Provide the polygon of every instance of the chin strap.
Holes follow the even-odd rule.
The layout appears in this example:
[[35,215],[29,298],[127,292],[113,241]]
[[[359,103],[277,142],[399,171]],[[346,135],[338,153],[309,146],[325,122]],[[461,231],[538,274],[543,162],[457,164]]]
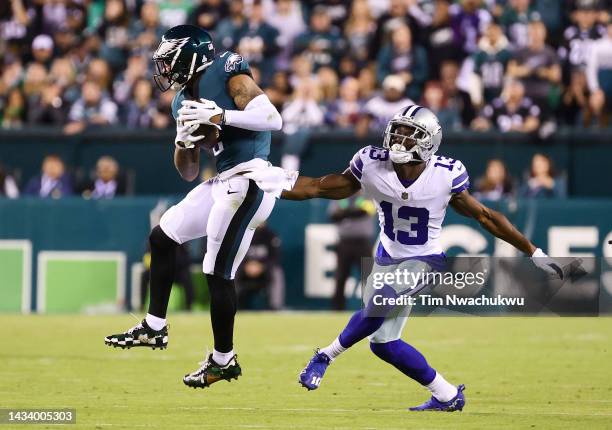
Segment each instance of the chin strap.
[[414,160],[414,151],[407,151],[399,148],[404,148],[402,145],[396,144],[391,147],[389,153],[392,162],[398,164],[404,164]]

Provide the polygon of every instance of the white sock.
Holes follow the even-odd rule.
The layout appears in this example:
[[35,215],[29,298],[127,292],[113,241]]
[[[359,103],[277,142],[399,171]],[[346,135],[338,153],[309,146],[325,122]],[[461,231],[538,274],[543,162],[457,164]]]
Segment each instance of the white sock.
[[426,386],[435,398],[441,402],[447,402],[454,398],[458,392],[457,387],[456,387],[445,380],[442,375],[436,372],[436,375],[434,379],[430,384]]
[[334,359],[342,353],[348,349],[344,347],[340,344],[339,339],[340,338],[336,338],[330,345],[324,348],[320,349],[320,353],[321,352],[325,354],[332,360]]
[[213,349],[212,357],[214,361],[218,364],[222,366],[225,366],[230,360],[234,355],[234,351],[232,350],[229,352],[225,353],[217,351],[218,350]]
[[146,322],[149,326],[151,328],[156,331],[158,331],[162,329],[162,328],[166,326],[166,319],[157,317],[148,313],[147,314],[145,318]]

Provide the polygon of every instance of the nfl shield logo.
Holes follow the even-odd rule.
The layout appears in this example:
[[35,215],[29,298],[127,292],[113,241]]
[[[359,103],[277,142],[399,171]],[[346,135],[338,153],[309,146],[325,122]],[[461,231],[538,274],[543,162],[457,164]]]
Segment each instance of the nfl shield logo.
[[407,192],[403,192],[401,196],[403,198],[401,199],[407,200],[409,198],[409,194]]

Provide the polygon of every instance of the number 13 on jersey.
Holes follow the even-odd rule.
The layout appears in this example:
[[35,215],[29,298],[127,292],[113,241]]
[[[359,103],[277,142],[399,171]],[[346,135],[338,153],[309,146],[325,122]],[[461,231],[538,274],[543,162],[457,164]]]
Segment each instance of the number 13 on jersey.
[[[404,245],[422,245],[426,243],[428,239],[428,232],[429,212],[426,208],[422,208],[407,206],[393,207],[392,203],[383,200],[380,204],[384,218],[384,233],[390,240],[399,242]],[[395,231],[395,219],[404,220],[403,224],[407,226],[407,230],[399,230]]]

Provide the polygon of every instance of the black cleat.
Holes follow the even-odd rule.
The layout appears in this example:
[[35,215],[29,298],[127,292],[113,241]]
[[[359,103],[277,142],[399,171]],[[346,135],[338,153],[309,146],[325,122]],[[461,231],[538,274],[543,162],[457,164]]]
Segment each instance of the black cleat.
[[226,365],[222,366],[215,362],[210,354],[206,360],[200,363],[200,368],[193,372],[184,376],[183,381],[185,385],[194,388],[205,388],[216,382],[223,380],[231,381],[232,379],[236,379],[242,374],[240,365],[237,361],[237,355],[233,356]]
[[163,349],[167,348],[168,342],[168,325],[157,331],[149,327],[145,320],[144,320],[124,333],[111,335],[105,337],[105,344],[109,346],[125,348],[138,347],[148,347],[154,349],[158,348]]

